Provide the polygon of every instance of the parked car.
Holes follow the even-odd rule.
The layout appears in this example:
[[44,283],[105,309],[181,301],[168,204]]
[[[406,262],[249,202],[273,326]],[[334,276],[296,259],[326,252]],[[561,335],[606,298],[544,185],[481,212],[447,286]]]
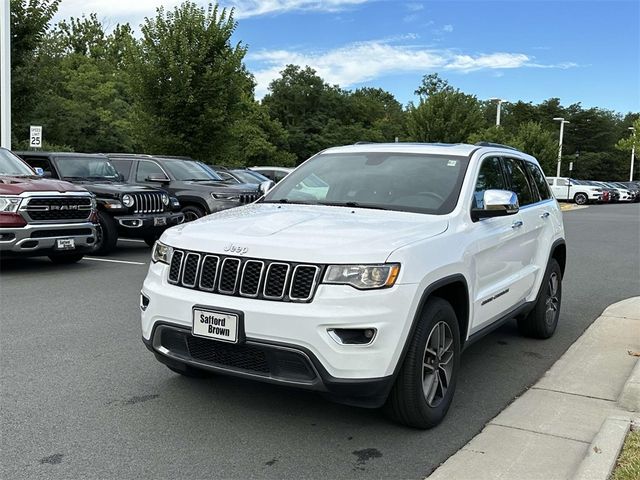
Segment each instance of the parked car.
[[606,182],[613,187],[621,190],[627,193],[628,199],[629,200],[623,199],[623,201],[628,201],[633,202],[637,201],[638,194],[640,193],[637,187],[636,188],[628,186],[620,182]]
[[602,187],[594,186],[566,177],[546,177],[547,182],[550,187],[553,194],[557,200],[572,201],[579,205],[583,205],[588,203],[601,201],[602,197]]
[[293,169],[293,168],[269,166],[255,166],[250,168],[250,170],[257,172],[268,178],[274,182],[277,183],[289,174]]
[[161,186],[177,197],[180,202],[186,221],[191,221],[209,214],[255,201],[261,195],[259,186],[226,181],[205,165],[193,159],[132,154],[107,154],[115,167],[128,183],[142,185],[154,185]]
[[581,183],[594,186],[594,187],[602,189],[602,194],[601,201],[608,203],[616,203],[619,199],[620,195],[617,189],[610,187],[598,182],[592,181],[582,180]]
[[97,216],[99,224],[96,243],[96,253],[106,255],[115,249],[119,237],[143,239],[150,247],[166,228],[184,222],[184,216],[181,212],[178,200],[162,190],[145,186],[135,186],[126,184],[106,156],[98,154],[66,153],[25,151],[17,153],[30,165],[42,169],[46,177],[65,180],[82,186],[94,194],[97,201]]
[[[429,428],[442,420],[451,404],[460,368],[460,354],[464,348],[504,322],[517,317],[521,333],[537,338],[550,338],[558,326],[566,252],[561,211],[535,158],[513,149],[462,145],[393,143],[332,147],[306,161],[254,204],[212,215],[211,220],[191,223],[165,232],[154,248],[140,300],[143,341],[157,359],[179,374],[199,377],[215,372],[318,391],[352,405],[376,407],[386,404],[394,419],[413,427]],[[328,186],[322,198],[300,191],[299,185],[317,177]]]
[[260,173],[246,168],[228,168],[215,165],[210,166],[221,178],[239,183],[258,185],[262,185],[266,182],[272,182],[271,180]]
[[618,202],[628,202],[632,201],[632,195],[630,191],[625,188],[619,187],[610,182],[594,181],[593,183],[602,186],[602,188],[608,188],[616,192],[616,196],[615,201]]
[[55,263],[67,264],[77,262],[94,249],[96,238],[96,202],[92,195],[85,189],[67,182],[43,178],[20,158],[5,148],[0,148],[0,257],[21,256],[47,256]]
[[640,183],[636,182],[615,182],[619,185],[629,190],[633,193],[635,202],[640,202]]

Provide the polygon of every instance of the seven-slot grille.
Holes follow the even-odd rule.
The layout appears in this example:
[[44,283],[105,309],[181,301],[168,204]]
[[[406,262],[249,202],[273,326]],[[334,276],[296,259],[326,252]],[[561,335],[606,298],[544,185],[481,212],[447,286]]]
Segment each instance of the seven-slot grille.
[[87,196],[70,196],[66,197],[37,197],[29,198],[25,206],[20,209],[27,211],[28,216],[35,221],[50,221],[73,220],[88,220],[91,213],[91,198]]
[[322,272],[322,266],[315,265],[243,258],[186,251],[174,249],[169,268],[168,282],[186,288],[193,288],[204,291],[221,294],[278,301],[311,302]]
[[159,213],[164,211],[164,205],[162,201],[162,193],[136,193],[131,195],[134,199],[134,213]]
[[239,195],[240,203],[245,204],[251,203],[255,201],[259,198],[259,196],[256,192],[255,194],[251,193],[249,194],[241,194]]

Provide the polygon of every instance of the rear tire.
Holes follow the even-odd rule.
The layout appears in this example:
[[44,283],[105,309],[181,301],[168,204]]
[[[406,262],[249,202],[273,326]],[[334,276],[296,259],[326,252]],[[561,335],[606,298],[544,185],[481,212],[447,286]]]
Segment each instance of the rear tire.
[[561,305],[562,291],[562,271],[556,259],[552,258],[549,263],[535,306],[526,316],[522,317],[517,320],[519,330],[523,335],[534,338],[543,339],[550,338],[554,333],[557,327]]
[[96,247],[94,253],[98,255],[107,255],[115,249],[117,244],[118,236],[117,226],[113,218],[103,212],[99,211],[98,214],[99,223],[97,231]]
[[191,378],[207,378],[213,375],[207,371],[192,367],[189,365],[184,364],[183,366],[177,367],[167,365],[167,368],[172,371],[183,376]]
[[460,338],[458,322],[455,312],[448,302],[438,297],[433,297],[425,304],[402,366],[385,406],[388,414],[396,421],[411,427],[423,429],[431,428],[439,424],[445,416],[451,404],[456,385],[460,361]]
[[55,264],[71,264],[79,262],[84,256],[84,254],[76,253],[69,254],[57,254],[49,255],[48,258]]
[[182,208],[181,210],[185,217],[185,222],[189,222],[205,216],[205,211],[200,207],[193,205],[189,205]]
[[586,194],[582,193],[577,193],[574,197],[574,202],[578,205],[584,205],[588,203],[588,198]]

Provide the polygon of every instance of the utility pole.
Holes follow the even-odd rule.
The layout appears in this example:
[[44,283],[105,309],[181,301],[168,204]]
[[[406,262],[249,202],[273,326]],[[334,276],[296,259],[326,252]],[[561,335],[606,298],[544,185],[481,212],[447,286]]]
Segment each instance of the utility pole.
[[11,70],[10,47],[10,0],[0,0],[0,147],[11,149]]
[[497,101],[497,105],[496,122],[496,126],[500,126],[501,114],[501,105],[503,101],[502,99],[496,98],[492,98],[489,100],[493,101]]
[[630,174],[630,176],[629,181],[632,182],[633,180],[634,165],[635,149],[635,141],[636,131],[635,127],[632,126],[627,128],[632,131],[633,139],[631,155]]
[[552,120],[556,121],[560,121],[560,129],[559,144],[558,153],[557,172],[556,177],[560,177],[561,175],[562,148],[563,144],[564,125],[570,123],[563,118],[556,117]]

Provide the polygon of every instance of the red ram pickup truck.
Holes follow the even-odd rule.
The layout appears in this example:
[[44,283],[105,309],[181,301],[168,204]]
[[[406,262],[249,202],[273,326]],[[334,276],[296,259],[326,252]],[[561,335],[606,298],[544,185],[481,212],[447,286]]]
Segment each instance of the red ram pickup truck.
[[41,178],[34,170],[18,157],[6,149],[0,147],[0,257],[19,256],[47,256],[55,263],[74,263],[93,250],[96,239],[96,203],[92,194],[85,189],[67,182]]

